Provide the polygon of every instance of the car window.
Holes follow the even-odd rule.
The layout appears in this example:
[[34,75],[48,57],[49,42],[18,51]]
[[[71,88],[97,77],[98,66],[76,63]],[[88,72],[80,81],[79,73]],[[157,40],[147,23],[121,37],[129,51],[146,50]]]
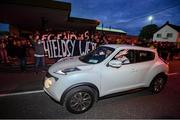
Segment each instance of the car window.
[[104,46],[100,46],[102,47],[99,47],[93,51],[89,52],[87,55],[79,57],[79,60],[86,63],[91,64],[95,64],[99,63],[103,61],[114,52],[115,49],[110,47]]
[[155,53],[150,51],[147,51],[139,50],[137,51],[136,52],[136,62],[142,62],[154,60],[155,56]]
[[113,59],[120,60],[121,60],[122,64],[123,65],[127,64],[131,64],[136,63],[149,61],[154,60],[155,56],[155,53],[150,51],[138,50],[130,50],[125,49],[121,50],[117,53]]

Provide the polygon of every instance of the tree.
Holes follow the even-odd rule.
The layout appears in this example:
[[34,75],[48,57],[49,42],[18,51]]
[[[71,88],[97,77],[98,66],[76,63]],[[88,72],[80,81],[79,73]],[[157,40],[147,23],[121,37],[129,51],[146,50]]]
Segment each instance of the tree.
[[153,38],[153,34],[159,29],[157,25],[153,24],[149,24],[151,25],[144,26],[140,32],[139,36],[139,40],[143,42],[148,42],[149,41]]

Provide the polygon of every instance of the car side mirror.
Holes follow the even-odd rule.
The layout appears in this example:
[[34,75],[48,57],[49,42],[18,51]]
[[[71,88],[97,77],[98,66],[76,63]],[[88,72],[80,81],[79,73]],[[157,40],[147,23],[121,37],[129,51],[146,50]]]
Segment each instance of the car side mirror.
[[117,68],[121,67],[122,63],[121,61],[117,60],[111,60],[108,65],[114,68]]

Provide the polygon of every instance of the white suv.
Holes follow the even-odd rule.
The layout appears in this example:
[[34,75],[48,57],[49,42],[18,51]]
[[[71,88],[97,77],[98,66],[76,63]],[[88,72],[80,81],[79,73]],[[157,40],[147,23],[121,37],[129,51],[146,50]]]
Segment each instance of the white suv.
[[44,89],[46,93],[66,107],[69,112],[76,113],[82,113],[88,110],[100,97],[108,95],[115,93],[126,91],[138,88],[142,88],[146,87],[150,88],[152,93],[159,93],[163,88],[167,80],[168,65],[159,58],[157,52],[153,49],[134,46],[124,45],[102,45],[95,50],[91,52],[84,56],[76,57],[65,58],[61,59],[50,67],[44,81]]

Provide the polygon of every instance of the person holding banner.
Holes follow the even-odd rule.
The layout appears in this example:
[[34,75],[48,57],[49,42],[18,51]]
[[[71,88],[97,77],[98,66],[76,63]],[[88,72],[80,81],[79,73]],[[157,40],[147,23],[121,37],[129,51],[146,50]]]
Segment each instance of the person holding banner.
[[33,44],[35,51],[34,55],[35,59],[35,70],[37,74],[39,70],[40,71],[39,67],[42,67],[42,71],[44,71],[45,63],[44,52],[43,43],[40,38],[39,35],[36,34],[34,40]]

